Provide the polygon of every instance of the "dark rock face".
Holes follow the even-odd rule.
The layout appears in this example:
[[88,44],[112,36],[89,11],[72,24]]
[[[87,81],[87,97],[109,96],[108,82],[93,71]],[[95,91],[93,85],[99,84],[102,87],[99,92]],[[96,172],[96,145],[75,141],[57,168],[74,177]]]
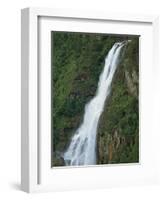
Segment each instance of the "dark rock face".
[[57,152],[53,154],[53,160],[52,165],[55,166],[64,166],[65,165],[64,160],[61,154],[62,153]]

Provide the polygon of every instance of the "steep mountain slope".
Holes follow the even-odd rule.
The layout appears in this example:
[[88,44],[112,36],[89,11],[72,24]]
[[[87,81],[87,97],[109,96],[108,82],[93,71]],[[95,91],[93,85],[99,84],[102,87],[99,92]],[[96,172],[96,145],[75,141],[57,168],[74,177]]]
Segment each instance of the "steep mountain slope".
[[127,46],[115,76],[112,86],[111,98],[107,100],[104,111],[100,120],[98,131],[97,144],[97,160],[99,164],[108,163],[131,162],[138,162],[138,96],[138,37],[132,36],[123,36],[96,34],[92,34],[56,32],[52,32],[52,126],[53,148],[52,165],[59,166],[65,165],[62,156],[62,154],[68,146],[71,138],[75,131],[82,121],[85,104],[95,95],[96,90],[99,77],[104,65],[104,60],[106,55],[114,43],[118,41],[122,41],[127,39],[131,39],[131,42]]

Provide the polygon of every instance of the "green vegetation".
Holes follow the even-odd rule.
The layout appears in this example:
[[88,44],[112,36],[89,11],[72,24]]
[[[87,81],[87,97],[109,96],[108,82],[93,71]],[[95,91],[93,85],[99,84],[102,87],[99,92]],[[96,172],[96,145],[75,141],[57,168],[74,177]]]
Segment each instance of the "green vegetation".
[[139,58],[138,51],[139,46],[138,37],[134,36],[125,36],[98,34],[75,33],[59,32],[52,32],[52,125],[53,147],[54,157],[53,155],[52,166],[65,165],[60,155],[62,153],[63,153],[69,144],[71,137],[76,129],[80,124],[82,120],[85,105],[95,94],[99,77],[104,65],[104,59],[110,49],[115,42],[119,42],[128,39],[132,40],[128,44],[122,56],[121,62],[116,73],[112,86],[112,92],[106,103],[105,108],[100,120],[97,139],[97,156],[98,164],[133,162],[138,162],[139,154],[138,117],[139,119],[138,112],[138,58]]

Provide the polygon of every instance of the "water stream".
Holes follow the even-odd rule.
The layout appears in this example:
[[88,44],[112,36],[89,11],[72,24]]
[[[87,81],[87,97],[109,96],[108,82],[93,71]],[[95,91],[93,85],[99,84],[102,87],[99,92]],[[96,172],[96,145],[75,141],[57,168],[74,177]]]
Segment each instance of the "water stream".
[[111,84],[116,70],[120,59],[120,53],[122,49],[122,48],[126,43],[127,42],[122,42],[120,43],[115,43],[111,49],[108,53],[105,59],[105,62],[103,70],[100,75],[99,79],[98,86],[95,96],[85,105],[85,110],[82,124],[79,127],[75,132],[73,138],[72,136],[70,144],[63,156],[66,165],[92,165],[96,164],[96,140],[98,124],[101,115],[104,109],[105,102],[110,93],[111,89]]

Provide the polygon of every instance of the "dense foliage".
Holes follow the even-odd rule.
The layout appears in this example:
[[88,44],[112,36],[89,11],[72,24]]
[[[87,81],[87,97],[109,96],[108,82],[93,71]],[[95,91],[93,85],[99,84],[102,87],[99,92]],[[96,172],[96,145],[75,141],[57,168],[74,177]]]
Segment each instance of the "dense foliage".
[[125,36],[98,34],[75,33],[59,32],[52,32],[52,130],[53,142],[52,146],[53,150],[52,165],[58,166],[64,164],[61,154],[65,151],[69,144],[72,135],[81,122],[83,117],[84,109],[85,105],[95,94],[99,77],[104,65],[104,60],[106,55],[116,41],[122,41],[127,39],[131,40],[125,48],[121,57],[121,62],[116,73],[112,86],[112,92],[106,103],[105,108],[99,123],[97,142],[97,159],[99,164],[130,162],[137,162],[138,160],[139,139],[138,134],[139,130],[138,117],[138,60],[139,57],[138,52],[139,45],[137,36]]

